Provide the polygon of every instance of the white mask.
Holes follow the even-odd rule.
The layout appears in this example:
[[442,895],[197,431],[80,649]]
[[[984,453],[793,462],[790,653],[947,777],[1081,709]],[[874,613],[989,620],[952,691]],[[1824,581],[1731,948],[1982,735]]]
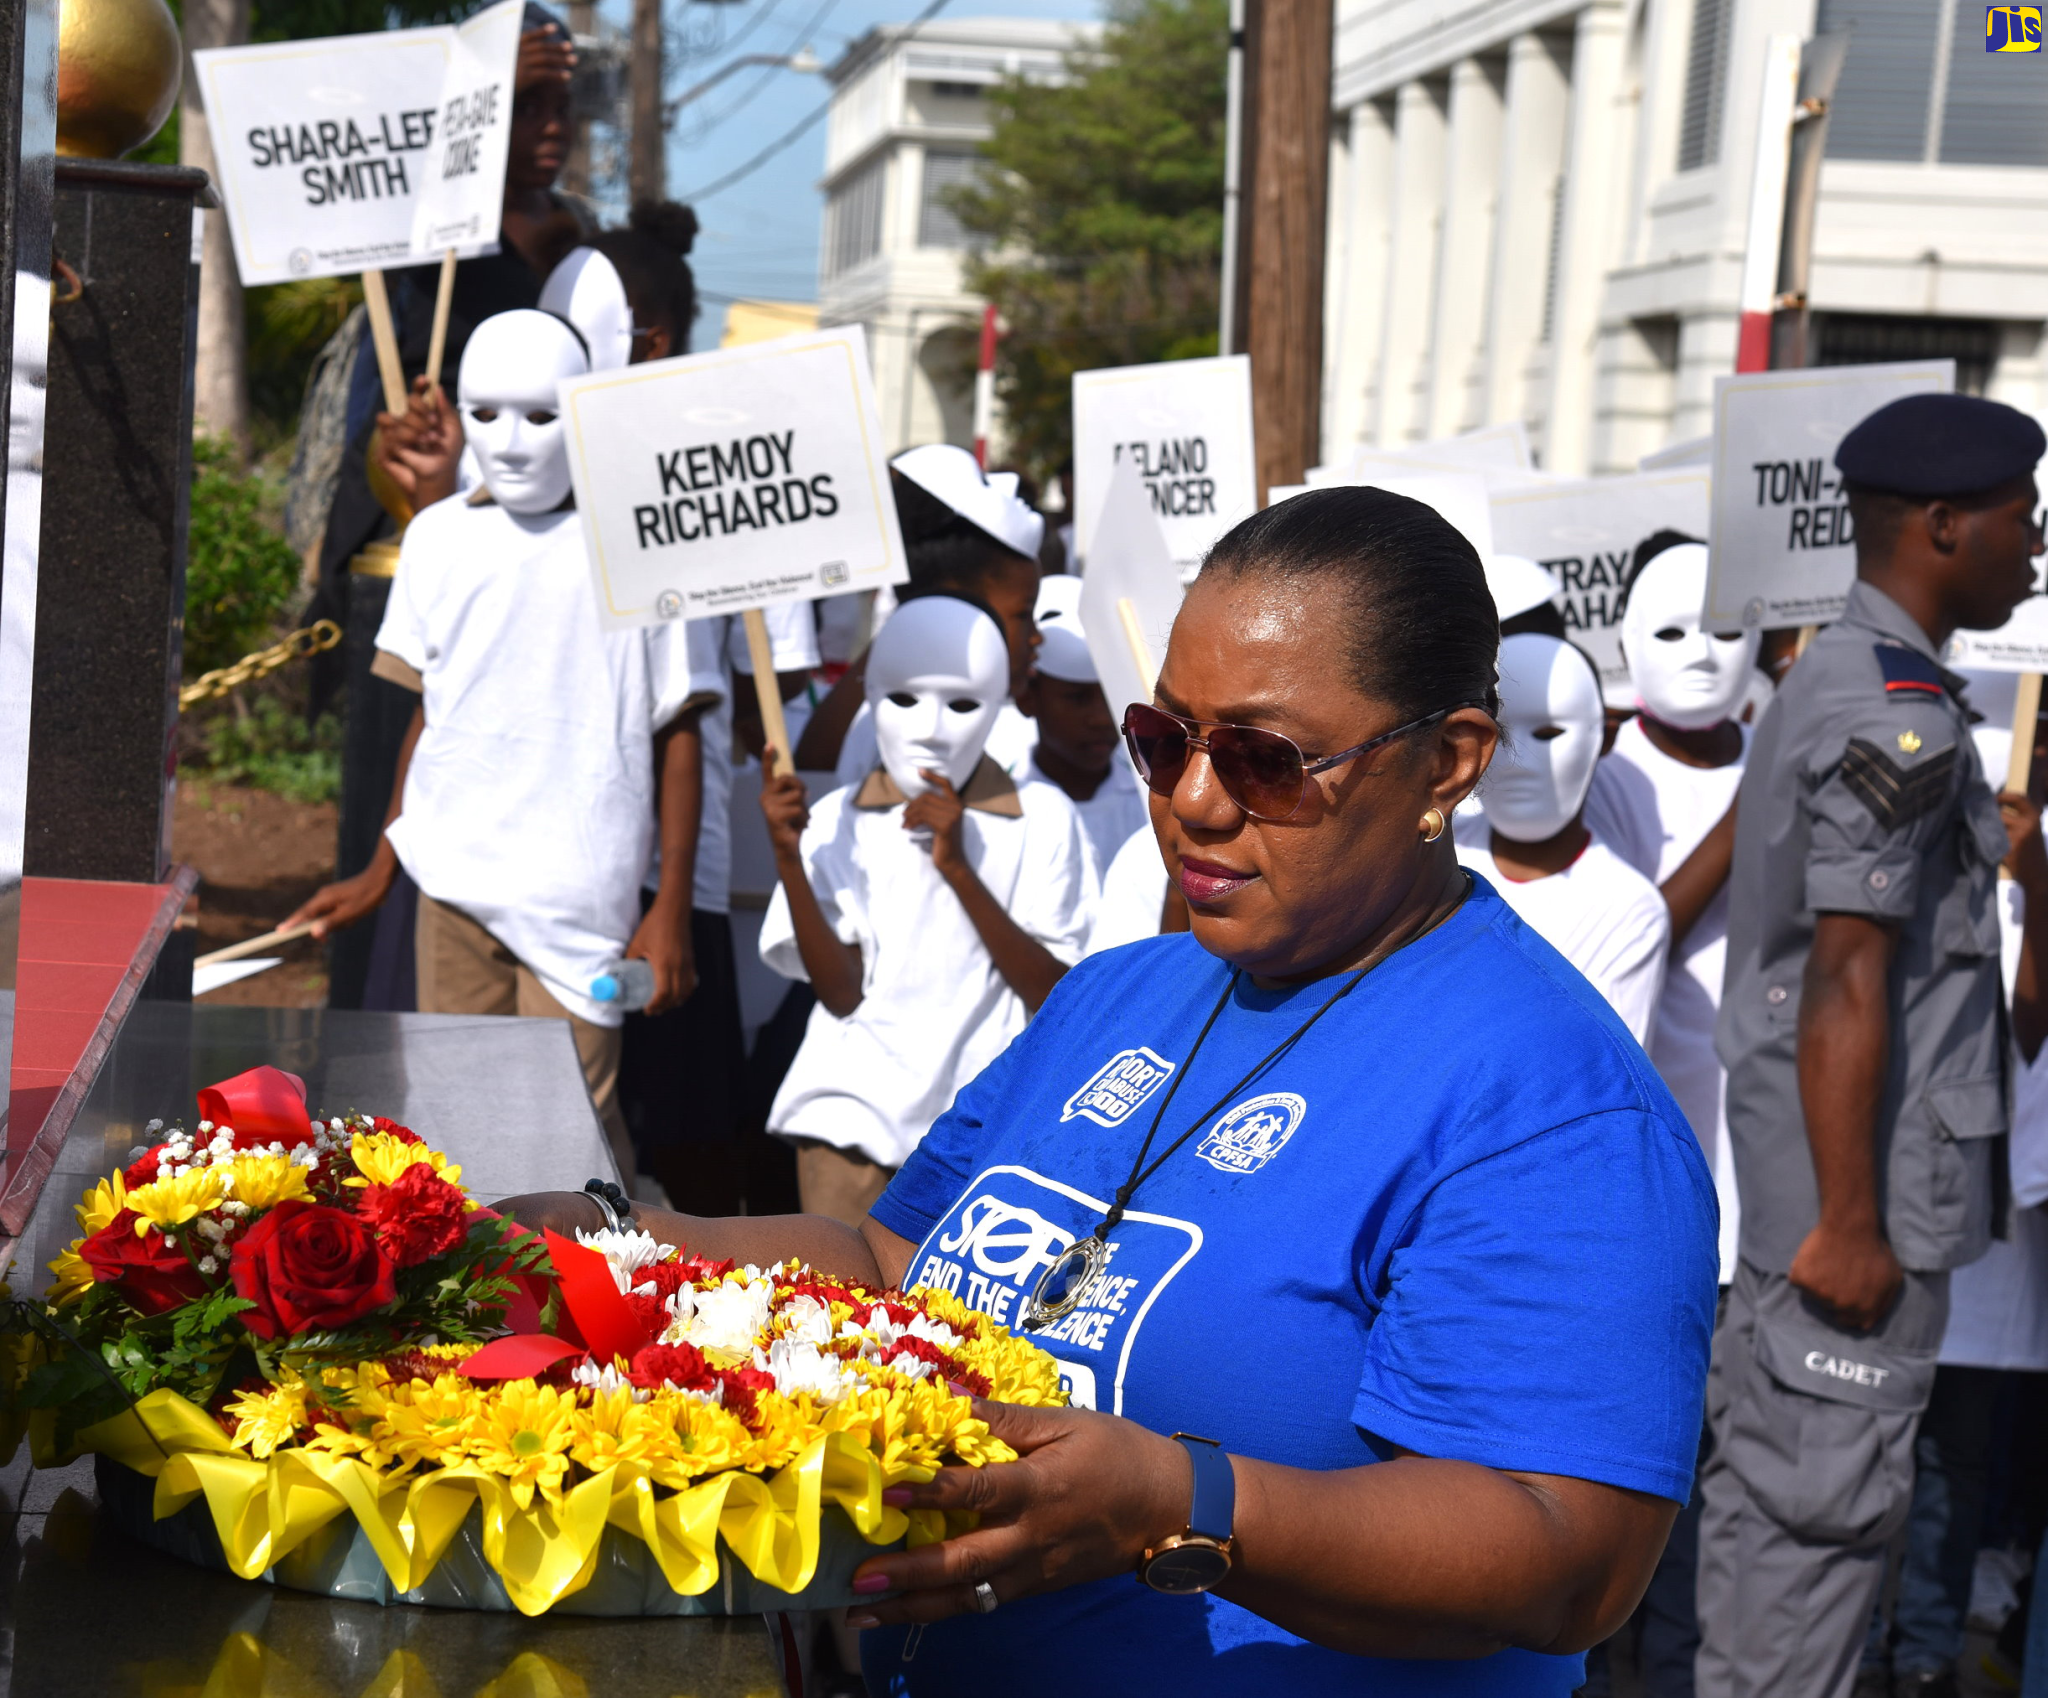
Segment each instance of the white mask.
[[516,514],[537,516],[557,509],[571,492],[570,464],[558,393],[560,381],[589,371],[587,357],[574,329],[550,314],[524,308],[487,318],[470,337],[463,354],[458,385],[459,406],[467,442],[476,456],[485,486],[499,505]]
[[1622,648],[1640,704],[1650,716],[1677,730],[1697,730],[1719,725],[1739,708],[1749,687],[1761,636],[1757,630],[1723,638],[1701,629],[1700,613],[1706,593],[1708,550],[1701,544],[1682,544],[1654,556],[1632,584],[1621,630]]
[[942,773],[956,789],[964,785],[980,760],[986,740],[1008,694],[1010,673],[1007,645],[999,625],[980,609],[948,595],[919,597],[897,609],[874,639],[867,662],[866,685],[882,766],[907,797],[933,789],[919,769]]
[[622,281],[611,260],[593,248],[578,247],[557,265],[542,288],[539,309],[565,318],[577,327],[588,347],[592,371],[617,370],[629,365],[633,336],[633,316]]
[[1527,632],[1502,641],[1499,661],[1502,741],[1487,772],[1481,797],[1491,829],[1517,843],[1538,843],[1555,836],[1576,818],[1585,802],[1604,741],[1604,710],[1598,678],[1583,653],[1555,637]]

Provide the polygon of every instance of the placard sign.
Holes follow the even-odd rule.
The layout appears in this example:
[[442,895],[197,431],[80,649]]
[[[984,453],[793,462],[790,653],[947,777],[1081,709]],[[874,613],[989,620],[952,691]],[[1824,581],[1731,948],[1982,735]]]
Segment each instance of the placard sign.
[[908,577],[862,329],[850,325],[577,377],[560,386],[575,493],[587,538],[602,624],[616,630],[900,583]]
[[1257,483],[1253,444],[1249,356],[1235,355],[1075,373],[1073,380],[1074,464],[1077,550],[1084,568],[1102,515],[1113,468],[1126,458],[1132,462],[1151,501],[1175,563],[1184,577],[1193,574],[1212,542],[1257,508]]
[[1634,707],[1636,698],[1621,651],[1620,628],[1627,577],[1638,543],[1666,528],[1704,539],[1709,527],[1711,482],[1705,466],[1494,491],[1491,502],[1494,537],[1500,551],[1535,559],[1557,576],[1563,589],[1563,615],[1569,636],[1595,660],[1609,706]]
[[1139,472],[1129,460],[1114,466],[1096,532],[1097,543],[1081,585],[1080,614],[1083,632],[1113,717],[1120,725],[1124,708],[1132,703],[1148,703],[1184,593],[1181,580]]
[[524,10],[523,0],[504,0],[456,27],[451,57],[440,95],[437,126],[422,170],[423,180],[415,202],[411,238],[413,253],[422,257],[498,243],[510,135],[516,67]]
[[[1947,664],[1954,667],[1990,671],[2048,673],[2048,583],[2044,583],[2044,567],[2048,567],[2048,558],[2035,558],[2035,596],[2018,607],[2006,624],[1993,631],[1957,631],[1943,654]],[[2048,517],[2048,458],[2035,467],[2035,479],[2044,497],[2044,505],[2036,520]]]
[[1779,628],[1826,623],[1841,614],[1854,573],[1853,532],[1833,455],[1843,436],[1871,412],[1905,395],[1952,390],[1954,361],[1937,360],[1874,365],[1793,369],[1715,379],[1711,557],[1703,623],[1712,630]]
[[[440,99],[455,49],[455,30],[439,27],[198,51],[193,54],[241,279],[247,286],[410,264],[415,204],[432,162]],[[496,242],[495,224],[487,241],[456,245],[463,254],[490,250]]]

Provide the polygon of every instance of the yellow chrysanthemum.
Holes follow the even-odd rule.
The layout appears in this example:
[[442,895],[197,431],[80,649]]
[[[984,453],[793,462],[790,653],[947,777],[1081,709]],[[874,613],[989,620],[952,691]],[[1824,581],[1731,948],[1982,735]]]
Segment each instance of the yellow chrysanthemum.
[[630,1387],[597,1394],[589,1405],[576,1410],[573,1417],[574,1438],[569,1455],[577,1465],[592,1474],[614,1466],[657,1477],[674,1475],[683,1450],[668,1411],[651,1403],[635,1403]]
[[521,1509],[530,1507],[536,1487],[550,1500],[559,1500],[570,1460],[568,1451],[575,1438],[576,1397],[529,1381],[508,1381],[484,1407],[468,1449],[475,1462],[508,1481],[515,1501]]
[[285,1370],[285,1379],[261,1392],[245,1391],[226,1403],[224,1413],[236,1421],[233,1443],[259,1460],[267,1459],[281,1446],[289,1443],[307,1421],[306,1387],[297,1375]]
[[266,1210],[284,1201],[308,1196],[308,1171],[282,1154],[241,1154],[229,1166],[233,1198],[255,1211]]
[[408,1465],[439,1466],[461,1460],[473,1436],[484,1403],[475,1385],[458,1374],[439,1374],[431,1383],[421,1380],[394,1381],[380,1397],[371,1436],[375,1445]]
[[459,1184],[461,1167],[448,1161],[445,1156],[422,1143],[409,1143],[389,1133],[359,1133],[351,1140],[350,1155],[360,1177],[346,1179],[343,1184],[353,1187],[393,1184],[410,1166],[428,1162],[438,1175],[452,1184]]
[[139,1237],[150,1224],[166,1232],[218,1207],[228,1198],[222,1171],[214,1168],[193,1169],[173,1177],[164,1177],[127,1193],[125,1205],[140,1217],[135,1228]]
[[126,1204],[127,1192],[123,1171],[117,1168],[109,1177],[98,1182],[75,1208],[76,1218],[83,1233],[88,1236],[103,1229],[112,1222]]
[[61,1307],[76,1301],[95,1283],[95,1275],[76,1251],[84,1239],[78,1239],[47,1265],[54,1279],[46,1296],[49,1305]]
[[681,1491],[700,1477],[732,1468],[749,1466],[754,1439],[740,1419],[719,1405],[678,1392],[658,1392],[650,1403],[642,1406],[669,1431],[673,1438],[662,1459],[654,1465],[652,1475],[657,1485]]

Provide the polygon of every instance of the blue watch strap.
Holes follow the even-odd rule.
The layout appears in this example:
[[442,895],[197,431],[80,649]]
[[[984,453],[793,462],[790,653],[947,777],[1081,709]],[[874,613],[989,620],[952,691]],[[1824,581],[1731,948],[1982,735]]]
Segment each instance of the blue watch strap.
[[1194,1488],[1187,1530],[1221,1543],[1233,1537],[1235,1493],[1234,1472],[1229,1457],[1216,1442],[1185,1433],[1171,1435],[1187,1453],[1193,1466]]

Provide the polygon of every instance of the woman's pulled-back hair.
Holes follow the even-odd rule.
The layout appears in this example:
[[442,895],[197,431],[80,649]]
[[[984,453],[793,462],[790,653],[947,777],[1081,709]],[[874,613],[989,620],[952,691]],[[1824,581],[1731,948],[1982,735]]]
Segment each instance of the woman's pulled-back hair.
[[1019,561],[1036,562],[1011,550],[910,479],[892,468],[890,476],[901,533],[904,541],[911,588],[918,593],[967,591],[970,601],[991,576],[1014,567]]
[[698,308],[694,277],[686,260],[700,225],[693,209],[675,202],[642,199],[632,203],[627,228],[603,231],[587,243],[614,265],[636,317],[667,319],[677,353],[686,351]]
[[1388,703],[1404,721],[1474,702],[1497,714],[1498,617],[1479,557],[1463,534],[1421,501],[1373,487],[1342,486],[1312,490],[1265,509],[1240,523],[1213,546],[1201,570],[1204,577],[1276,579],[1297,587],[1327,585],[1340,591],[1346,608],[1346,626],[1332,637],[1356,690]]

